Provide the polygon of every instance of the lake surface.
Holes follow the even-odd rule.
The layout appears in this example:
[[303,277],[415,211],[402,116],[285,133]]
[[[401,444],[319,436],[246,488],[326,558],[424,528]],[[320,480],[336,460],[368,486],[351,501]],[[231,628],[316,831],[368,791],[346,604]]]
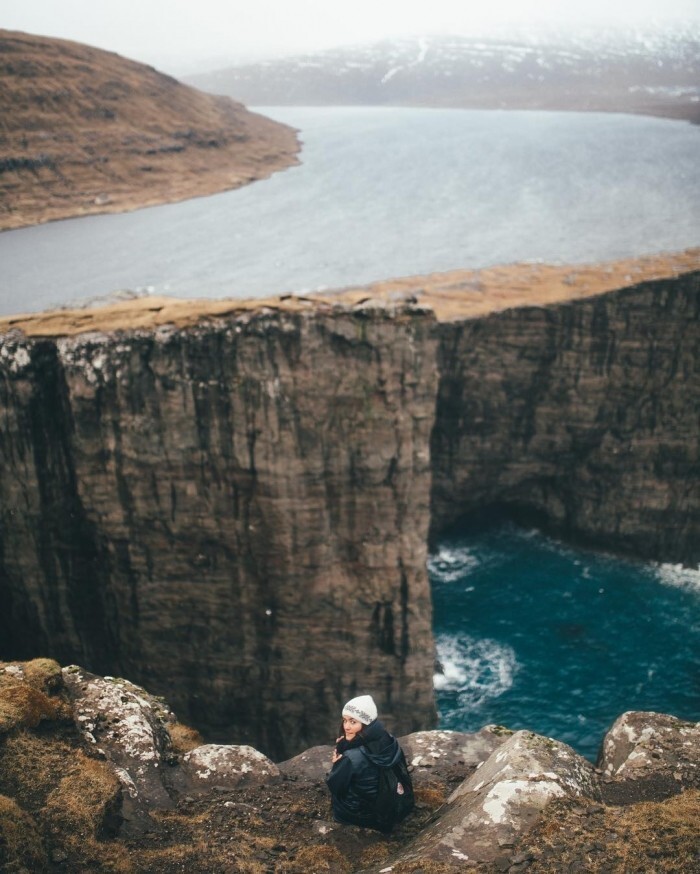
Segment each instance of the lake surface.
[[236,191],[125,214],[80,218],[0,234],[0,314],[30,311],[102,297],[125,290],[188,297],[248,297],[359,284],[384,278],[521,261],[590,262],[686,248],[700,243],[700,127],[683,122],[622,115],[531,112],[366,108],[266,108],[263,112],[300,129],[303,142],[302,165]]
[[625,710],[649,710],[700,721],[700,571],[665,565],[640,564],[573,549],[533,532],[507,526],[444,541],[430,558],[429,567],[433,588],[437,652],[444,671],[435,675],[440,727],[472,732],[489,723],[528,729],[570,744],[580,753],[594,761],[604,733]]

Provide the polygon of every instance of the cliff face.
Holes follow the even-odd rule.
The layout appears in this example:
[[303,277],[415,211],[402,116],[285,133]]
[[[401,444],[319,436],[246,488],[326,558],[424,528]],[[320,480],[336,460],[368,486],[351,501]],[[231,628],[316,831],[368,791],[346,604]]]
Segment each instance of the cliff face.
[[342,313],[320,317],[262,314],[184,332],[167,329],[122,337],[88,336],[77,340],[5,342],[0,399],[2,413],[0,567],[3,605],[0,632],[3,652],[52,652],[64,659],[79,657],[97,669],[136,677],[168,695],[177,711],[213,737],[256,743],[269,754],[282,757],[333,735],[342,702],[367,688],[375,689],[387,720],[404,731],[434,722],[432,691],[433,651],[426,560],[430,471],[428,450],[437,380],[430,318],[405,314],[391,318]]
[[700,273],[696,270],[589,298],[440,322],[424,307],[363,303],[285,304],[230,314],[183,329],[165,325],[131,332],[31,339],[14,330],[0,338],[0,658],[49,654],[103,673],[122,673],[167,696],[181,719],[194,723],[211,739],[251,743],[278,759],[332,736],[341,704],[356,693],[371,690],[392,730],[408,732],[433,723],[431,606],[425,565],[428,540],[465,515],[498,508],[571,538],[642,557],[693,563],[700,561],[697,425]]
[[698,421],[700,330],[700,275],[696,272],[674,279],[645,283],[618,292],[556,306],[509,310],[483,319],[441,325],[439,360],[441,379],[431,449],[433,468],[432,537],[463,516],[480,513],[491,507],[539,524],[569,539],[648,559],[693,563],[700,561],[700,511]]

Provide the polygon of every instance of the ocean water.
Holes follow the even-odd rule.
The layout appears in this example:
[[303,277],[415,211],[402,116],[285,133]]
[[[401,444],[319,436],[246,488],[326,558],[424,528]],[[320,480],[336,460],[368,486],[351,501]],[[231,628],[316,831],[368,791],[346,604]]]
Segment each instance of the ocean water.
[[434,675],[440,727],[472,732],[491,722],[515,729],[524,728],[561,740],[594,761],[604,734],[620,714],[628,710],[658,711],[695,721],[700,720],[700,571],[673,566],[636,563],[569,547],[536,533],[505,525],[444,540],[429,559],[435,611],[434,626],[441,670]]
[[286,108],[263,111],[301,130],[303,164],[236,191],[118,215],[93,216],[0,234],[0,315],[100,299],[119,292],[196,297],[252,297],[346,286],[386,278],[523,261],[582,263],[681,249],[700,244],[700,127],[679,121],[610,114],[379,108]]

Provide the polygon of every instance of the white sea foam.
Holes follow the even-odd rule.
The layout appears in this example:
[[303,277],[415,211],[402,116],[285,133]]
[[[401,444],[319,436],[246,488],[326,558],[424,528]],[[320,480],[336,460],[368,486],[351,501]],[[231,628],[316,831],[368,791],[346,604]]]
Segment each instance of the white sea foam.
[[475,569],[479,567],[481,563],[470,547],[449,548],[441,545],[436,552],[429,557],[427,565],[430,576],[439,582],[448,583],[459,581]]
[[700,593],[700,567],[696,568],[691,568],[685,567],[679,564],[661,564],[654,567],[655,574],[660,583],[666,585],[691,590]]
[[437,691],[456,692],[460,708],[465,709],[474,709],[487,699],[497,697],[511,687],[518,665],[514,650],[508,646],[491,639],[479,639],[466,634],[439,636],[436,643],[438,658],[443,670],[434,675],[434,686]]

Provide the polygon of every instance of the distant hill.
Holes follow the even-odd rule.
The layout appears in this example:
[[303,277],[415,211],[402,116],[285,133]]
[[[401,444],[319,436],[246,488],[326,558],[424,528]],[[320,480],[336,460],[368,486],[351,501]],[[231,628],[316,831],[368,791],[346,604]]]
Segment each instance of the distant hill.
[[295,163],[299,147],[294,130],[253,113],[229,99],[205,94],[141,64],[101,50],[71,42],[0,30],[0,230],[56,219],[99,212],[115,212],[232,189]]
[[691,26],[656,32],[589,31],[576,33],[532,32],[508,36],[419,38],[390,41],[229,68],[186,78],[199,87],[215,93],[233,95],[250,105],[380,105],[519,109],[580,110],[631,112],[700,120],[700,28]]

